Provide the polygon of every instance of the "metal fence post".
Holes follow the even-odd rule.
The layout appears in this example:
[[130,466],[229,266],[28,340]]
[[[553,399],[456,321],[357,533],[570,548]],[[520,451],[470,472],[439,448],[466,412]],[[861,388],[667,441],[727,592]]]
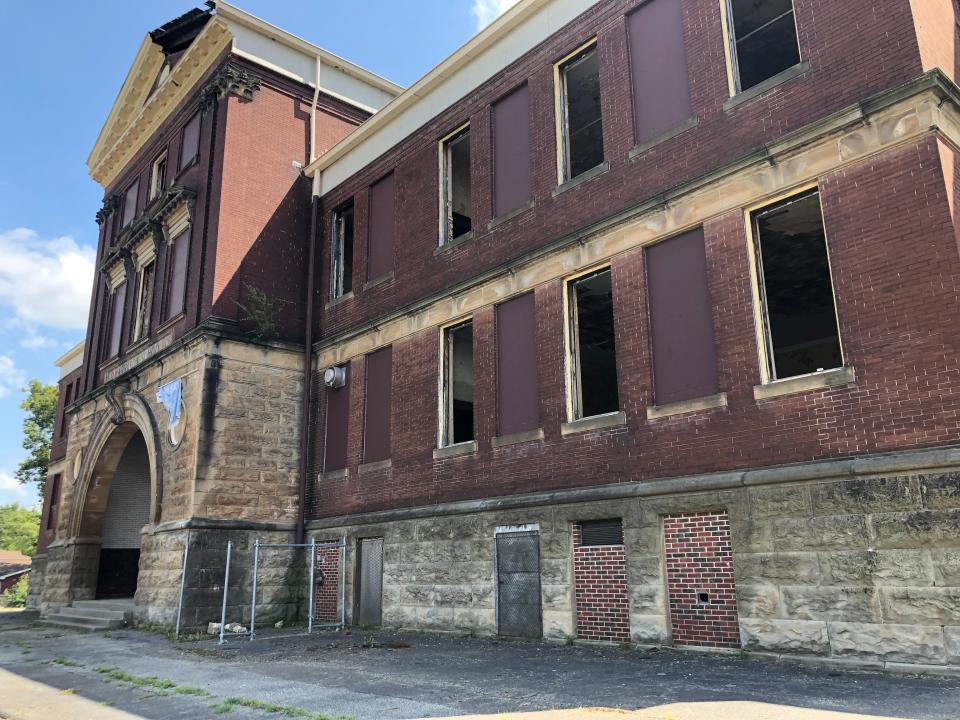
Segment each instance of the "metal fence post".
[[340,613],[340,629],[343,630],[346,624],[346,608],[345,604],[346,600],[346,565],[346,535],[342,535],[340,543],[340,561],[339,565],[340,587],[341,602]]
[[222,605],[219,641],[221,645],[224,643],[224,630],[227,605],[231,555],[232,551],[232,541],[228,541],[227,547],[225,567]]
[[188,558],[189,544],[189,529],[184,547],[178,603],[176,620],[175,637],[175,641],[178,641],[180,636],[182,608]]
[[257,582],[259,555],[260,544],[258,536],[255,540],[255,546],[253,572],[251,606],[250,634],[248,639],[253,642],[255,635],[257,588]]
[[314,586],[316,555],[316,545],[315,536],[311,536],[309,559],[310,564],[309,571],[309,600],[308,623],[308,634],[312,633],[314,614]]

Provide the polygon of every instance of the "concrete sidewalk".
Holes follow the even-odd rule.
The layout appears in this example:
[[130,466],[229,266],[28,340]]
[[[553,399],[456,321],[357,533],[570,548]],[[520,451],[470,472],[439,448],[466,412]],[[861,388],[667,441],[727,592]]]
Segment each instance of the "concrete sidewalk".
[[894,720],[873,715],[869,716],[773,705],[765,703],[743,702],[709,703],[679,703],[660,706],[637,711],[603,708],[587,708],[526,713],[511,713],[491,715],[452,716],[433,720]]
[[137,716],[108,707],[75,694],[75,691],[59,690],[0,669],[0,717],[12,720],[136,720]]

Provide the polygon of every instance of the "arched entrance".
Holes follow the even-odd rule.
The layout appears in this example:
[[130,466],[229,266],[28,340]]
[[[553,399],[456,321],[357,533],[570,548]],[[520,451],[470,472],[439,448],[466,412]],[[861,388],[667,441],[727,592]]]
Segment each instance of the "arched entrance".
[[99,599],[132,598],[136,592],[140,557],[140,529],[150,522],[150,505],[151,487],[149,459],[146,444],[141,433],[137,430],[129,440],[122,452],[116,467],[106,484],[105,502],[100,531],[100,549],[95,597]]

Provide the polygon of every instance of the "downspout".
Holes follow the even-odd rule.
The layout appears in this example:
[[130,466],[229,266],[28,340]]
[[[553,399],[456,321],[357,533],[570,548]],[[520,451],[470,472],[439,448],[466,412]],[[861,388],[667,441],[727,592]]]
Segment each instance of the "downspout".
[[[303,369],[303,386],[301,416],[301,427],[298,512],[295,543],[302,544],[305,538],[306,492],[309,464],[308,460],[310,428],[310,411],[312,395],[312,358],[314,303],[314,270],[316,247],[317,214],[318,200],[315,190],[315,183],[311,180],[310,191],[311,195],[306,293]],[[316,114],[320,85],[320,56],[315,58],[315,85],[310,114],[310,132],[309,163],[315,159],[316,143]]]
[[316,253],[316,239],[318,200],[311,182],[311,197],[309,230],[310,234],[307,270],[307,279],[303,368],[303,386],[301,416],[300,467],[299,500],[295,542],[302,545],[305,536],[306,500],[306,490],[309,467],[308,456],[309,449],[312,384],[312,358],[314,303],[314,268]]

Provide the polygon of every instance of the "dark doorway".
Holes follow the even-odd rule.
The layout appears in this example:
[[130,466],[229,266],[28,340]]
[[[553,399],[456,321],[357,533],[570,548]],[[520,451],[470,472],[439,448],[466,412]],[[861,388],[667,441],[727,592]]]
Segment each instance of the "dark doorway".
[[356,579],[356,602],[355,625],[373,627],[382,625],[382,587],[383,565],[383,538],[366,538],[360,540],[358,546],[358,561]]
[[150,499],[150,473],[147,449],[142,435],[137,433],[130,440],[121,456],[110,483],[101,531],[101,546],[96,593],[97,599],[133,598],[137,588],[140,550],[140,531],[149,521]]
[[503,636],[537,638],[542,636],[541,590],[540,583],[539,532],[529,531],[500,533],[496,535],[497,571],[497,609],[498,633]]

